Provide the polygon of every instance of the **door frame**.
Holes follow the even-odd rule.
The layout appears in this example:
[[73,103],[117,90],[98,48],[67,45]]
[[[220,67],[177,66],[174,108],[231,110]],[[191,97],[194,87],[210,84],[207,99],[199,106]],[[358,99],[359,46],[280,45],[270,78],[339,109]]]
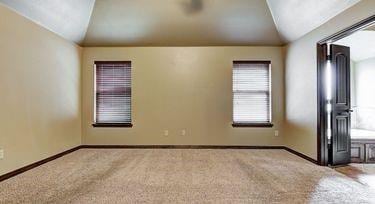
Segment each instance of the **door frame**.
[[325,73],[324,71],[327,60],[328,50],[327,44],[329,44],[352,34],[369,26],[370,25],[375,24],[375,15],[374,15],[359,22],[322,40],[317,43],[317,155],[317,164],[324,166],[329,166],[328,142],[327,133],[326,131],[327,127],[327,116],[325,108],[326,102],[325,79]]

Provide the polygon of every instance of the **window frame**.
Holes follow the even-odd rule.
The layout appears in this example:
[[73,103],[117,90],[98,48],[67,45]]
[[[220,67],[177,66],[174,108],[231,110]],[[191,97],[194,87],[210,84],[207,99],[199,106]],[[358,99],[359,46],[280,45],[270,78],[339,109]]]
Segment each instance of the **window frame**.
[[[274,126],[272,122],[273,120],[272,107],[273,105],[272,100],[273,96],[272,91],[272,64],[270,60],[234,60],[232,64],[232,127],[255,127],[270,128]],[[237,63],[260,64],[267,64],[269,67],[269,88],[268,92],[269,96],[268,101],[269,99],[269,105],[268,109],[269,113],[269,121],[267,122],[262,121],[256,122],[236,122],[234,119],[234,92],[233,87],[234,83],[233,78],[234,77],[233,73],[234,65]]]
[[[131,110],[130,117],[130,121],[132,122],[107,122],[109,123],[97,122],[96,116],[97,118],[97,84],[96,79],[97,68],[97,64],[130,64],[130,68],[132,69],[132,62],[130,61],[94,61],[93,78],[93,91],[94,89],[93,96],[93,121],[92,126],[95,127],[104,127],[125,128],[129,128],[133,127],[132,118],[132,104],[130,101],[130,112]],[[132,84],[131,85],[130,97],[132,101]],[[130,76],[131,82],[132,83],[132,71]]]

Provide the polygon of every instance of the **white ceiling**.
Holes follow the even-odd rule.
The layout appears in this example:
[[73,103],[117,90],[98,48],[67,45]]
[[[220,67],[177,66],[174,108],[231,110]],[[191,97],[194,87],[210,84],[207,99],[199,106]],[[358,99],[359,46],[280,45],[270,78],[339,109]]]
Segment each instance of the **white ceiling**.
[[198,46],[221,45],[281,45],[299,38],[361,0],[215,0],[107,0],[0,0],[0,2],[24,16],[65,38],[78,44],[86,46]]
[[82,43],[86,33],[87,27],[89,23],[92,10],[94,6],[95,0],[0,0],[0,2],[24,16],[53,32],[58,34],[66,39],[79,44]]
[[272,14],[276,25],[281,37],[284,41],[289,42],[296,40],[311,31],[318,27],[337,15],[360,1],[361,0],[266,0],[269,6]]
[[375,31],[371,30],[365,30],[363,31],[359,31],[349,36],[338,41],[334,42],[334,44],[343,45],[349,47],[350,47],[350,51],[351,59],[354,61],[360,61],[371,58],[375,57]]
[[127,46],[148,45],[192,46],[219,45],[280,45],[282,44],[265,0],[165,0],[161,1],[139,0],[97,0],[84,43],[86,46],[109,45],[123,45]]

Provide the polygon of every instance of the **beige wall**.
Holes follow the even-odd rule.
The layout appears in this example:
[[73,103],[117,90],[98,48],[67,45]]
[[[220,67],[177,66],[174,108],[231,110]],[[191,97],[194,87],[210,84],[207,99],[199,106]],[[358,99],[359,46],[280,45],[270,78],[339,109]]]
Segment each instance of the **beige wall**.
[[[316,42],[375,13],[375,0],[362,0],[361,2],[300,39],[283,48],[279,47],[144,47],[122,48],[83,48],[81,69],[81,49],[0,5],[0,70],[0,92],[3,96],[0,102],[0,149],[5,149],[5,158],[0,161],[0,175],[78,145],[83,144],[123,144],[128,145],[153,144],[198,145],[285,145],[316,159]],[[235,128],[231,127],[232,109],[232,99],[231,82],[232,60],[272,60],[273,122],[274,128]],[[93,115],[93,64],[94,60],[131,60],[133,64],[132,74],[133,78],[133,128],[95,128],[91,127]],[[280,137],[274,137],[274,130],[281,130]],[[180,135],[183,128],[187,132],[185,136]],[[169,130],[169,135],[164,137],[164,130]]]
[[[84,48],[83,52],[82,85],[82,101],[83,113],[82,118],[83,144],[116,144],[135,145],[146,144],[201,145],[283,145],[282,136],[274,137],[274,130],[281,128],[283,116],[283,69],[282,48],[277,47],[145,47],[136,48]],[[235,128],[231,127],[232,111],[232,61],[241,59],[268,60],[272,61],[273,114],[274,128]],[[132,60],[132,92],[133,128],[92,128],[93,108],[93,64],[95,60]],[[181,136],[181,129],[186,129],[186,136]],[[164,130],[169,130],[169,136],[164,136]]]
[[375,0],[362,0],[362,1],[334,18],[325,24],[296,41],[288,45],[286,49],[285,83],[286,103],[286,112],[285,131],[286,145],[313,158],[317,158],[317,73],[316,43],[326,37],[366,18],[375,14]]
[[0,149],[4,149],[5,158],[0,161],[0,175],[76,146],[81,143],[80,114],[80,65],[81,49],[4,7],[0,5],[0,91],[1,95],[0,106]]

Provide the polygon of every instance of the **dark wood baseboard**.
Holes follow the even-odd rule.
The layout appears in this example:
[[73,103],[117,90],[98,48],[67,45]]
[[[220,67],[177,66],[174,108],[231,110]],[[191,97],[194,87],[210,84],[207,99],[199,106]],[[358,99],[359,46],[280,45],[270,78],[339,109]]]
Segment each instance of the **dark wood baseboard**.
[[63,156],[78,150],[81,149],[281,149],[285,150],[302,158],[315,164],[317,164],[317,161],[303,154],[284,146],[240,146],[236,145],[232,146],[223,145],[225,146],[217,145],[81,145],[60,153],[39,161],[23,167],[8,173],[0,176],[0,182],[25,172],[41,165],[59,158]]
[[20,168],[16,170],[10,172],[3,175],[0,175],[0,182],[8,179],[15,176],[20,174],[37,167],[46,163],[52,161],[70,153],[71,153],[81,148],[82,147],[78,146],[73,148],[57,154],[42,160],[36,162],[26,166]]
[[284,149],[284,146],[242,146],[234,145],[232,146],[228,145],[81,145],[81,148],[100,149]]
[[311,158],[303,154],[292,149],[288,147],[284,147],[285,150],[304,159],[315,164],[318,164],[317,160]]

